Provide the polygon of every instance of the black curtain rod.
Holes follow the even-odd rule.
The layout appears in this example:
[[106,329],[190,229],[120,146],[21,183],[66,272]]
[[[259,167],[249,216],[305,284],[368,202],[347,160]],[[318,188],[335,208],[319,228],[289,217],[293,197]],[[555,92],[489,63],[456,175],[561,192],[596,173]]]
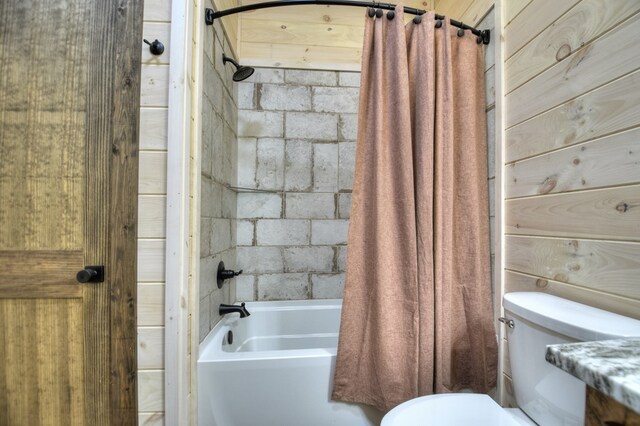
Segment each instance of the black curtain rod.
[[[278,0],[241,6],[216,12],[210,8],[205,8],[205,21],[207,25],[212,25],[215,19],[242,12],[274,7],[304,5],[328,5],[347,6],[370,7],[376,9],[394,10],[397,5],[390,3],[382,3],[362,1],[338,0]],[[489,44],[490,40],[490,30],[479,30],[461,22],[451,19],[450,21],[453,26],[466,30],[470,30],[474,35],[481,37],[484,44]],[[425,10],[404,6],[404,12],[408,14],[419,15],[426,13]],[[446,17],[436,14],[435,18],[440,20]]]

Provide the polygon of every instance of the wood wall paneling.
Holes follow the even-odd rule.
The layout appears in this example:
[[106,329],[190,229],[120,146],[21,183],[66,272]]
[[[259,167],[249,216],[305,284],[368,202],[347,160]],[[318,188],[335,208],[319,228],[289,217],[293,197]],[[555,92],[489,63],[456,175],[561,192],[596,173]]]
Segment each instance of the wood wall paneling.
[[160,412],[164,410],[164,371],[160,370],[143,370],[139,372],[138,383],[138,396],[139,412]]
[[[360,67],[363,28],[366,10],[358,7],[330,6],[296,6],[261,10],[239,14],[239,54],[241,62],[255,66],[324,69],[359,71]],[[433,0],[413,0],[405,3],[406,6],[428,9],[434,9]]]
[[139,327],[138,332],[138,363],[140,369],[164,369],[164,327]]
[[532,2],[532,0],[508,0],[503,3],[504,9],[503,14],[504,12],[505,26],[509,24],[520,12]]
[[144,9],[143,18],[144,22],[171,22],[171,6],[172,0],[145,0],[144,5]]
[[138,234],[138,238],[164,238],[165,234],[166,218],[166,195],[139,195]]
[[167,107],[168,101],[169,67],[166,65],[145,65],[142,67],[141,82],[141,88],[140,105],[145,107],[150,106],[160,106]]
[[160,239],[148,240],[138,239],[138,282],[151,282],[153,283],[164,282],[165,272],[165,239]]
[[165,285],[161,283],[140,283],[138,286],[138,302],[137,306],[138,312],[137,317],[138,327],[149,326],[164,326],[164,311],[165,289]]
[[505,83],[507,94],[513,90],[553,65],[566,59],[573,53],[640,10],[640,2],[621,2],[619,7],[611,7],[611,4],[597,0],[583,0],[551,26],[547,27],[543,32],[508,59],[505,66],[508,78]]
[[167,153],[163,151],[152,152],[143,150],[140,154],[139,186],[138,190],[140,194],[152,194],[161,195],[166,194],[167,157]]
[[495,0],[460,0],[456,1],[446,0],[435,0],[435,9],[437,13],[447,16],[452,19],[460,21],[473,26],[477,26],[494,4]]
[[634,72],[600,88],[579,96],[572,100],[507,130],[506,135],[505,160],[509,163],[518,160],[614,133],[640,125],[640,105],[636,94],[640,92],[640,72]]
[[[640,103],[637,95],[640,91],[639,51],[640,31],[637,27],[640,5],[636,2],[599,2],[591,0],[574,0],[563,2],[548,0],[507,2],[506,56],[504,83],[509,93],[506,98],[505,187],[505,252],[504,291],[540,291],[635,318],[640,318],[640,290],[638,283],[640,264],[640,161],[637,151],[640,134]],[[507,403],[510,397],[508,376],[504,375]],[[507,367],[503,358],[503,373]]]
[[637,285],[640,274],[640,244],[636,243],[593,240],[510,236],[506,236],[505,243],[510,247],[505,256],[505,268],[542,277],[556,281],[607,292],[631,298],[640,299],[640,286]]
[[587,92],[635,70],[640,66],[640,49],[637,49],[637,41],[640,37],[640,15],[636,15],[595,41],[584,46],[568,57],[511,92],[506,97],[506,101],[509,106],[505,118],[505,126],[508,128],[538,114],[570,100],[580,94]]
[[[242,18],[241,14],[236,14],[221,18],[222,26],[229,41],[232,52],[235,57],[238,57],[239,49],[239,36],[240,38],[242,24],[239,22]],[[240,5],[238,0],[213,0],[214,10],[224,10],[236,7]],[[241,5],[255,3],[261,1],[243,1]],[[204,31],[210,31],[211,27],[207,27]],[[208,4],[210,4],[209,0]]]
[[167,108],[144,108],[140,108],[140,150],[167,150],[167,123],[168,117],[167,112]]
[[[533,0],[512,19],[505,27],[504,42],[505,40],[505,59],[509,58],[521,48],[532,40],[546,28],[551,25],[568,10],[577,4],[580,0],[565,0],[561,2],[554,0]],[[524,2],[518,1],[512,10],[509,6],[506,10],[512,13]],[[506,4],[512,0],[506,0]]]
[[530,196],[581,190],[612,186],[640,183],[640,127],[630,130],[524,160],[508,164],[505,169],[506,198]]
[[[143,37],[151,41],[157,38],[165,45],[165,52],[157,56],[150,54],[149,47],[140,40],[142,72],[143,78],[140,99],[140,170],[138,196],[139,208],[137,232],[138,236],[138,302],[137,306],[139,375],[141,384],[138,395],[143,402],[139,406],[138,422],[142,425],[165,425],[163,384],[164,352],[163,341],[165,317],[165,293],[164,276],[165,264],[166,204],[168,116],[169,64],[171,56],[175,56],[171,45],[172,33],[172,0],[145,0]],[[179,2],[173,2],[179,8],[183,6]],[[180,26],[175,25],[176,31],[180,32]]]
[[640,185],[628,186],[549,195],[508,200],[505,203],[505,233],[530,235],[605,239],[635,241],[640,241]]

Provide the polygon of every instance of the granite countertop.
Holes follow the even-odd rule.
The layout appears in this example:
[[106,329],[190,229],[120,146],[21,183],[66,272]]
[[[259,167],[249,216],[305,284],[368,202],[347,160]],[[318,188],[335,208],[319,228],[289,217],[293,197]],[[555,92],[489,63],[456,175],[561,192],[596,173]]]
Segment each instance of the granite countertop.
[[632,338],[552,345],[548,346],[545,357],[548,362],[575,376],[589,385],[635,411],[640,413],[640,337]]

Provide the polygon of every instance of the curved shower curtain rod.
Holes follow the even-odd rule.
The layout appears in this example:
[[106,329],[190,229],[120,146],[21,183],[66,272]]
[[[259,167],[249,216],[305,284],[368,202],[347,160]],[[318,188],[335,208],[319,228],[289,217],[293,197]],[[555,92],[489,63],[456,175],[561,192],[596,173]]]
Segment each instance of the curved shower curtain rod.
[[[329,5],[346,6],[369,7],[376,9],[394,10],[397,5],[390,3],[384,3],[361,1],[339,0],[278,0],[241,6],[216,12],[210,8],[205,8],[205,21],[207,25],[212,25],[215,19],[242,12],[274,7],[304,5]],[[450,21],[453,26],[466,30],[470,30],[473,34],[481,38],[484,44],[489,44],[490,40],[490,30],[479,30],[456,20],[451,19]],[[420,15],[426,13],[426,10],[418,9],[404,6],[404,12],[409,14]],[[444,19],[444,16],[436,14],[435,19]]]

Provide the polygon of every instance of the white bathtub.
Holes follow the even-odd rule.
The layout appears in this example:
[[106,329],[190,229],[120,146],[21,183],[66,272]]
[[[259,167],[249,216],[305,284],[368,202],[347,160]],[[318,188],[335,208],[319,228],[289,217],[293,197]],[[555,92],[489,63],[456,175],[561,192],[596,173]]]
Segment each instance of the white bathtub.
[[[251,315],[241,320],[238,314],[231,314],[222,319],[201,344],[198,365],[198,400],[200,425],[231,426],[339,426],[378,425],[383,415],[367,406],[331,402],[330,397],[336,353],[341,307],[341,300],[323,300],[319,301],[253,302],[246,305]],[[233,344],[226,342],[229,329],[233,332]]]

